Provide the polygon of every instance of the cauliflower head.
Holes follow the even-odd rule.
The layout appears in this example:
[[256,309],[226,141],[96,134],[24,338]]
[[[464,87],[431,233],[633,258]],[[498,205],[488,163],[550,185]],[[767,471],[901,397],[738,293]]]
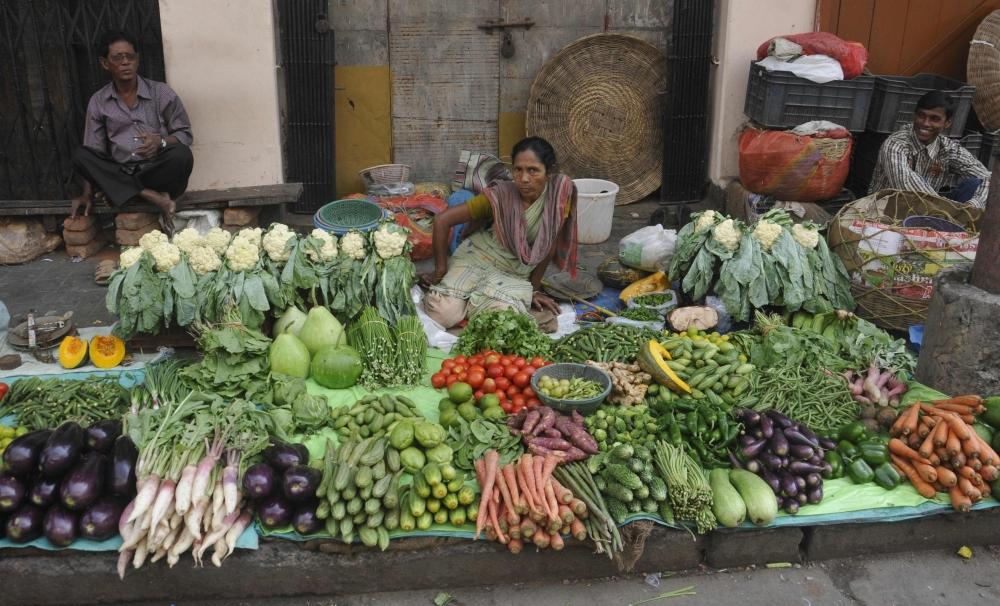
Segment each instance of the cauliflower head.
[[193,271],[197,274],[202,275],[218,270],[221,266],[221,259],[214,249],[206,245],[199,245],[188,251],[189,262]]
[[275,222],[262,238],[262,245],[271,260],[277,262],[282,262],[287,261],[291,253],[289,244],[296,236],[295,232],[289,229],[287,225]]
[[792,228],[792,233],[793,237],[798,244],[807,249],[813,249],[818,245],[819,239],[819,230],[812,226],[808,226],[800,224],[795,224]]
[[245,228],[241,230],[236,234],[235,239],[244,239],[259,247],[261,243],[263,232],[261,228],[258,227],[254,228]]
[[145,251],[141,246],[127,248],[122,251],[120,256],[119,263],[120,268],[125,269],[129,268],[139,260]]
[[374,232],[373,239],[376,251],[380,258],[387,259],[403,254],[407,240],[407,236],[406,232],[400,229],[392,230],[388,224],[383,224]]
[[256,265],[258,261],[260,253],[259,246],[249,239],[237,237],[232,242],[227,249],[225,254],[229,267],[233,271],[241,271],[252,270]]
[[708,210],[703,212],[697,217],[695,225],[695,233],[701,233],[711,228],[716,224],[717,216],[721,216],[713,210]]
[[782,227],[778,224],[765,219],[758,221],[753,231],[753,235],[760,243],[764,250],[769,251],[782,232]]
[[332,234],[322,229],[317,228],[311,232],[310,237],[317,239],[323,243],[318,249],[311,246],[306,250],[307,254],[312,261],[330,261],[337,257],[337,238]]
[[155,263],[156,269],[161,272],[168,272],[181,261],[181,251],[177,246],[169,242],[164,241],[156,245],[151,252]]
[[188,253],[194,248],[203,244],[203,239],[197,230],[193,228],[187,228],[174,235],[172,242],[183,252]]
[[727,218],[713,228],[713,238],[728,250],[733,251],[737,250],[743,233],[731,218]]
[[158,244],[168,242],[167,235],[158,230],[153,230],[143,235],[139,241],[139,245],[144,251],[151,252]]
[[364,259],[366,254],[364,237],[358,232],[353,231],[346,234],[341,238],[340,247],[344,254],[353,259],[359,260]]
[[232,239],[232,235],[227,231],[218,227],[213,227],[202,238],[204,244],[210,247],[218,255],[224,255]]

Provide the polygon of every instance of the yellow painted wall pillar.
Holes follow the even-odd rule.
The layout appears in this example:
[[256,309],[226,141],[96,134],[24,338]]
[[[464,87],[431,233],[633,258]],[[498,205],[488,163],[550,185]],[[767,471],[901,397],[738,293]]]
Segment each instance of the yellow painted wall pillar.
[[365,191],[364,186],[358,174],[360,170],[374,165],[392,163],[391,100],[391,74],[388,66],[339,65],[334,69],[337,89],[335,96],[336,154],[336,188],[339,196]]

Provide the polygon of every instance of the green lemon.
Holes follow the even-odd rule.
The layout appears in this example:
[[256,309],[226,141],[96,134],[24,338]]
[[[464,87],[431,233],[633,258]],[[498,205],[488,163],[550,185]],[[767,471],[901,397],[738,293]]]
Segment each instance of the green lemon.
[[448,395],[452,402],[459,404],[471,399],[474,393],[472,388],[469,384],[462,382],[456,382],[448,387]]

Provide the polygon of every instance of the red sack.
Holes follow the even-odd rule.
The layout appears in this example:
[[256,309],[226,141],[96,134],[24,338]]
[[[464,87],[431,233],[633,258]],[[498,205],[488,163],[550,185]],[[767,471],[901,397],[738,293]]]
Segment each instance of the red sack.
[[428,194],[417,194],[412,196],[400,197],[385,197],[376,199],[379,206],[394,214],[396,223],[410,230],[409,240],[412,245],[410,256],[413,261],[428,259],[433,256],[432,241],[432,233],[433,217],[447,209],[447,201],[437,196]]
[[813,202],[832,198],[840,192],[848,175],[853,140],[845,130],[832,131],[827,135],[801,136],[788,131],[762,130],[748,128],[740,135],[739,148],[739,174],[742,185],[751,192],[772,196],[782,201]]
[[[868,54],[864,45],[858,42],[852,42],[846,41],[831,33],[825,32],[812,32],[807,33],[778,36],[800,45],[805,55],[826,55],[835,59],[841,64],[845,79],[852,79],[862,74],[867,62]],[[757,61],[767,57],[769,44],[776,38],[771,38],[760,46],[757,50]]]

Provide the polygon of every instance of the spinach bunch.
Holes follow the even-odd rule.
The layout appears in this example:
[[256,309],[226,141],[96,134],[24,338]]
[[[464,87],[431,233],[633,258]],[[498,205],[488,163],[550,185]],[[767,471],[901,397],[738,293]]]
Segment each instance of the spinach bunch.
[[490,350],[517,355],[528,358],[536,356],[548,358],[552,347],[552,341],[540,330],[532,317],[509,309],[503,310],[487,310],[479,312],[472,317],[461,334],[455,348],[456,352],[463,355],[473,355],[481,351]]

